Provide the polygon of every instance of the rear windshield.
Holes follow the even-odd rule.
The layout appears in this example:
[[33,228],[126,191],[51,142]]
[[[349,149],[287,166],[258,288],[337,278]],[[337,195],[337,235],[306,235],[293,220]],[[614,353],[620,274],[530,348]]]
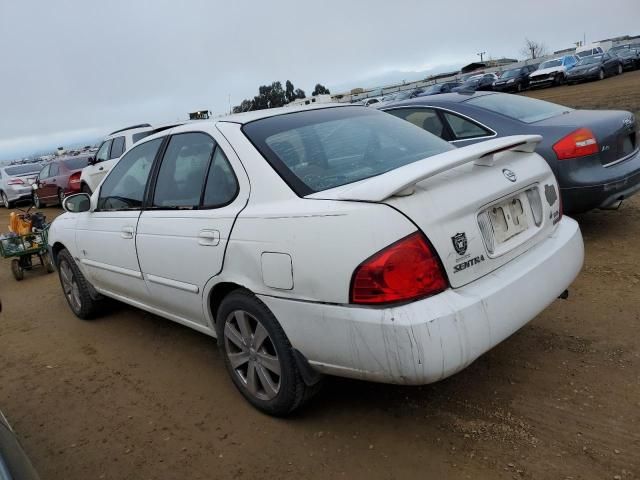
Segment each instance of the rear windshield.
[[62,163],[70,170],[74,170],[81,169],[88,166],[88,157],[79,157],[77,158],[73,158],[62,160]]
[[470,98],[467,102],[481,108],[507,116],[526,123],[532,123],[554,117],[573,110],[571,108],[556,104],[523,96],[503,94],[489,94]]
[[10,176],[14,176],[25,175],[32,173],[37,173],[41,170],[42,166],[38,164],[31,164],[29,165],[24,165],[8,167],[5,170],[6,174]]
[[375,176],[414,162],[453,149],[449,143],[408,122],[386,113],[364,107],[342,107],[313,110],[271,117],[249,123],[243,127],[243,131],[271,165],[298,195],[302,196],[347,184]]

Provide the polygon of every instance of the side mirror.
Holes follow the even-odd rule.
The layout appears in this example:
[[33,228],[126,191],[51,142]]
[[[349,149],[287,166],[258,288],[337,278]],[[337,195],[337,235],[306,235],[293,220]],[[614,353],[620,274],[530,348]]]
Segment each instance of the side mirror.
[[97,163],[96,158],[97,157],[93,156],[88,158],[88,165],[95,165]]
[[91,197],[86,193],[79,193],[65,198],[62,204],[63,209],[67,212],[72,213],[77,213],[86,212],[90,210],[91,206]]

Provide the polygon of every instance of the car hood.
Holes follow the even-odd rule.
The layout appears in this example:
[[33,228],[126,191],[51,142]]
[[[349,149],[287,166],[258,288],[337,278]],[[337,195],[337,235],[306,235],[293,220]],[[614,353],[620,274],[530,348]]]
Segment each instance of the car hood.
[[537,70],[534,72],[530,74],[530,78],[532,78],[536,76],[543,75],[551,73],[565,72],[566,70],[564,66],[559,66],[555,67],[552,67],[539,70]]

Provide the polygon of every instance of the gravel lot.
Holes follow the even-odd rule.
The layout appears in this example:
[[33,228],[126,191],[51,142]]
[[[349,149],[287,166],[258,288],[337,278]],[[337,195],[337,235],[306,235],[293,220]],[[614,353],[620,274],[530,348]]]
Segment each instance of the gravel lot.
[[[586,245],[586,264],[566,301],[558,300],[531,323],[456,376],[430,386],[408,388],[333,379],[310,406],[288,420],[272,419],[254,411],[233,388],[211,338],[136,309],[116,304],[96,321],[82,322],[74,317],[62,297],[56,274],[31,273],[19,284],[12,279],[8,261],[0,261],[0,294],[5,308],[0,317],[0,407],[9,418],[43,479],[352,478],[385,479],[425,478],[628,479],[640,476],[640,196],[624,203],[618,211],[598,211],[579,217]],[[622,108],[640,113],[640,71],[594,83],[536,91],[529,95],[577,107]],[[0,230],[5,230],[7,211],[0,208]],[[44,212],[52,219],[60,210],[49,208]]]

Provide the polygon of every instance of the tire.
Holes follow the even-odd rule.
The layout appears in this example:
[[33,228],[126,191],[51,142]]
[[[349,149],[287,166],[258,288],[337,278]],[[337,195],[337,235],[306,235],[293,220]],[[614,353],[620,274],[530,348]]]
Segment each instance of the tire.
[[83,183],[81,187],[81,191],[82,193],[86,193],[90,195],[92,195],[92,191],[90,187],[87,184]]
[[93,299],[91,295],[89,284],[75,263],[68,250],[64,249],[58,253],[58,265],[59,277],[65,298],[74,314],[81,319],[88,320],[94,316],[99,306],[99,301]]
[[52,260],[50,254],[47,252],[43,252],[40,256],[43,266],[45,269],[47,273],[52,273],[55,271],[55,267]]
[[65,196],[64,191],[61,189],[59,189],[58,192],[58,201],[60,206],[62,207]]
[[310,387],[304,382],[295,359],[294,351],[282,328],[273,314],[261,301],[248,291],[239,289],[232,292],[225,297],[219,308],[217,318],[226,368],[233,382],[242,395],[255,407],[263,412],[273,416],[286,416],[301,406],[319,390],[321,381]]
[[45,205],[40,199],[37,193],[37,192],[34,191],[33,196],[33,203],[35,208],[37,209],[41,209],[45,207]]
[[24,278],[24,270],[20,264],[20,263],[19,259],[12,259],[11,264],[11,269],[14,277],[16,281],[22,281]]
[[600,70],[598,78],[599,80],[603,80],[605,78],[605,74],[604,69],[600,69]]
[[9,209],[13,207],[13,202],[9,201],[7,196],[5,192],[0,192],[0,196],[3,204],[5,208]]

